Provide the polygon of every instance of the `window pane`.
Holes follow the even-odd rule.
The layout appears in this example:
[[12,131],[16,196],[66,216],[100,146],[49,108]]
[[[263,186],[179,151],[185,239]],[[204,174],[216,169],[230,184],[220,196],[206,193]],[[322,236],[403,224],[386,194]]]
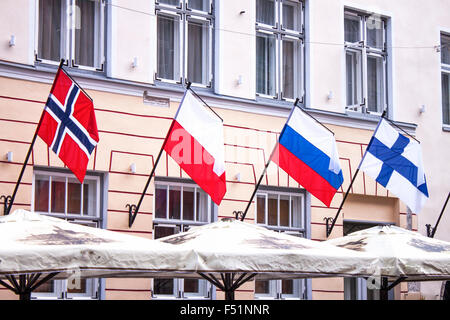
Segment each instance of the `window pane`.
[[69,179],[68,186],[68,200],[67,198],[68,206],[68,213],[75,214],[80,214],[81,212],[81,184],[77,181],[73,179]]
[[189,0],[189,4],[188,7],[192,9],[198,10],[206,12],[209,12],[210,10],[209,4],[209,0]]
[[383,57],[379,57],[367,56],[367,77],[368,103],[368,107],[369,111],[376,112],[382,112],[384,104],[384,96],[383,61]]
[[274,26],[275,24],[275,5],[274,1],[268,0],[257,0],[256,3],[256,20],[257,22],[265,24]]
[[369,17],[366,23],[367,42],[368,46],[373,47],[379,49],[384,49],[384,41],[383,37],[384,33],[384,22],[380,19],[373,17]]
[[59,61],[61,57],[61,45],[62,25],[61,21],[62,17],[62,13],[61,0],[41,0],[39,3],[39,19],[38,42],[38,57],[42,59],[55,61]]
[[274,96],[275,94],[276,60],[276,39],[274,34],[268,35],[270,34],[257,33],[256,40],[256,54],[257,52],[256,61],[257,93]]
[[89,180],[85,179],[84,181],[83,190],[83,214],[86,215],[97,216],[97,209],[96,204],[97,194],[96,181],[94,180]]
[[191,279],[184,279],[184,292],[187,293],[198,293],[200,292],[199,285],[199,281],[201,280]]
[[52,178],[51,197],[51,212],[54,213],[65,213],[65,178],[60,178],[54,177]]
[[345,18],[344,22],[345,34],[345,41],[350,42],[357,42],[361,40],[360,27],[360,18],[356,16],[354,16],[346,15]]
[[161,238],[175,234],[176,229],[174,228],[176,227],[167,227],[163,226],[155,225],[154,230],[154,239],[158,239]]
[[285,294],[290,295],[294,294],[294,280],[282,280],[282,294]]
[[164,4],[172,5],[177,6],[179,6],[180,2],[180,0],[157,0],[157,2]]
[[155,192],[155,217],[158,218],[166,218],[167,204],[167,192],[166,187],[158,187],[157,185]]
[[207,85],[207,80],[208,50],[207,46],[208,40],[208,24],[206,23],[197,22],[189,21],[188,26],[188,73],[187,77],[190,82],[203,84]]
[[171,295],[174,294],[174,281],[171,279],[154,279],[153,289],[155,294]]
[[162,15],[157,15],[157,74],[159,78],[174,80],[180,81],[179,66],[179,19],[174,17]]
[[47,177],[36,177],[35,184],[35,195],[34,210],[39,212],[48,212],[49,190],[49,178]]
[[301,60],[300,52],[301,52],[301,41],[284,40],[282,41],[283,51],[283,97],[286,98],[293,99],[299,97],[301,94],[301,83],[300,79],[302,79]]
[[450,64],[450,36],[441,36],[441,62],[445,64]]
[[279,212],[280,218],[280,226],[290,227],[289,218],[289,196],[280,196],[280,214]]
[[450,75],[445,73],[442,73],[442,78],[441,76],[442,84],[442,102],[443,122],[445,124],[450,124],[450,80],[449,82]]
[[361,54],[358,52],[346,52],[346,83],[347,105],[350,106],[355,105],[359,105],[361,100],[362,85],[361,76]]
[[265,224],[265,197],[263,196],[257,196],[257,223],[264,224]]
[[270,225],[274,226],[278,225],[277,217],[278,213],[278,197],[275,195],[269,195],[268,204],[268,225]]
[[303,220],[304,212],[302,206],[302,198],[298,196],[292,196],[291,199],[291,209],[292,223],[292,227],[297,228],[301,228],[303,225]]
[[169,219],[180,219],[181,217],[180,212],[181,214],[181,189],[180,187],[176,187],[170,186],[169,189]]
[[201,191],[197,191],[197,221],[206,222],[208,222],[208,212],[209,214],[208,208],[208,204],[209,198],[205,192]]
[[194,220],[194,188],[183,187],[183,219],[186,220]]
[[255,293],[258,294],[270,294],[270,281],[256,280],[255,283]]
[[283,19],[282,24],[283,28],[291,30],[299,31],[303,31],[301,29],[301,6],[299,2],[283,2]]
[[98,59],[99,53],[99,48],[98,41],[100,37],[100,18],[98,14],[96,15],[98,3],[97,1],[83,1],[77,0],[74,14],[76,20],[75,23],[75,64],[84,66],[95,67],[99,67]]

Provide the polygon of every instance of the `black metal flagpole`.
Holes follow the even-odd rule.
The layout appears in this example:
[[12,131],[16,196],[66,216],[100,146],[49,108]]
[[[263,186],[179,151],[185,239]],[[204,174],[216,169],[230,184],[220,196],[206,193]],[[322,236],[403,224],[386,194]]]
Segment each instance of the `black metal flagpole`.
[[439,224],[442,216],[444,212],[450,197],[450,191],[447,196],[447,198],[441,211],[437,221],[435,225],[436,226],[432,228],[430,224],[426,224],[427,230],[427,236],[431,238],[434,238],[435,232],[436,234],[437,227]]
[[[346,200],[355,180],[360,170],[360,167],[359,165],[349,185],[342,201],[334,218],[334,219],[330,217],[323,218],[326,222],[326,234],[327,238],[331,233],[334,227],[338,217]],[[381,118],[385,118],[384,117],[386,113],[386,109],[382,114]],[[360,166],[362,162],[365,156],[365,153],[361,161]],[[330,226],[329,223],[330,219],[332,221]]]
[[[38,133],[42,120],[44,113],[45,112],[42,112],[41,117],[38,124],[33,137],[21,170],[13,192],[12,196],[1,196],[1,198],[4,198],[4,215],[8,215],[9,214],[13,204],[20,184],[28,162],[33,149],[34,144],[36,140]],[[56,75],[62,67],[63,63],[64,63],[64,59],[61,59]],[[55,81],[54,81],[51,88],[50,92],[52,92],[55,84]]]
[[[237,211],[233,212],[236,214],[236,219],[238,219],[238,215],[241,214],[241,219],[239,220],[244,221],[246,215],[254,198],[259,187],[267,171],[267,169],[270,163],[274,153],[276,151],[278,144],[278,139],[273,150],[270,156],[258,181],[248,202],[245,211],[242,213],[241,211]],[[288,118],[289,121],[290,116],[297,105],[299,100],[298,97],[295,101],[294,105]]]

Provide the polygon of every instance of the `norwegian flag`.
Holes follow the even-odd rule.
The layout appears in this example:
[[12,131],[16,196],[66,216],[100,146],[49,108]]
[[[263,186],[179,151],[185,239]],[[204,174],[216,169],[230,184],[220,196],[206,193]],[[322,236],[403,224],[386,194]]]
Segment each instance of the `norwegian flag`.
[[92,99],[78,86],[62,68],[59,68],[54,81],[52,88],[42,115],[38,131],[38,134],[59,157],[64,163],[75,175],[82,184],[83,182],[87,168],[89,158],[97,144],[99,139],[93,103]]

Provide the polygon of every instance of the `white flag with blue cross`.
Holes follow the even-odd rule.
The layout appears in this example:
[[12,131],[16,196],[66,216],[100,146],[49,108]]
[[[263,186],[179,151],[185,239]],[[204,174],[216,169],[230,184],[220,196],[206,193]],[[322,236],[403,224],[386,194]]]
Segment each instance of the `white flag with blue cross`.
[[413,213],[419,213],[429,195],[427,188],[423,165],[421,147],[419,142],[411,138],[406,137],[395,130],[383,117],[380,121],[368,146],[361,162],[359,168],[370,176],[405,203]]

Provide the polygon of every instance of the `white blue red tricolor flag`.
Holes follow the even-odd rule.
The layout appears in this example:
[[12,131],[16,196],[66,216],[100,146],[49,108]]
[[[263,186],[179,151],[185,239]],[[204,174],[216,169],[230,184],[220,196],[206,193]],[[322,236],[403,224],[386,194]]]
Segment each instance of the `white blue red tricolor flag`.
[[278,164],[284,171],[313,195],[329,207],[332,200],[336,192],[343,183],[343,176],[339,161],[334,135],[295,105],[280,135],[278,144],[274,152],[272,160]]
[[366,173],[387,189],[398,197],[415,213],[419,213],[425,202],[428,197],[428,193],[422,159],[422,153],[420,144],[416,141],[405,136],[397,132],[386,120],[382,118],[379,123],[369,144],[360,165],[360,169]]
[[164,149],[180,166],[211,198],[218,205],[220,204],[226,192],[223,124],[222,120],[205,107],[188,89],[182,100],[167,137],[164,145]]
[[89,158],[97,144],[99,139],[94,109],[93,102],[84,92],[65,72],[62,68],[59,68],[57,73],[39,125],[38,134],[74,174],[82,184],[86,173]]

